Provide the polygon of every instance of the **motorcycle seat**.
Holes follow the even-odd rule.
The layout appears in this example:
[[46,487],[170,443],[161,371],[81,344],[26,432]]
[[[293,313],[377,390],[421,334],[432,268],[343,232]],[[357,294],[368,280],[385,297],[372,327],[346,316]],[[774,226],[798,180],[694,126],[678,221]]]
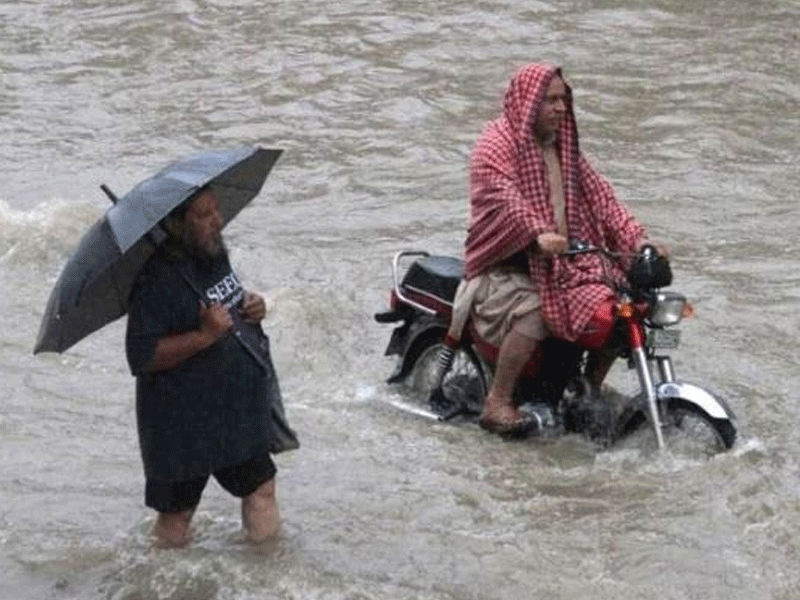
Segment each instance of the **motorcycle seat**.
[[427,256],[413,262],[403,278],[402,286],[408,289],[427,293],[451,302],[455,295],[456,290],[465,273],[464,261],[458,258],[450,256]]

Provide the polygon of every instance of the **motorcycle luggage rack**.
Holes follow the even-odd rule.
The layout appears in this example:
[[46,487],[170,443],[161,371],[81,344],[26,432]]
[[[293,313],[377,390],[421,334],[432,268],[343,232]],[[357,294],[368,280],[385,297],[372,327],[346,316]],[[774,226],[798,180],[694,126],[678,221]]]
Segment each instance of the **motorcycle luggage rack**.
[[399,264],[401,259],[409,256],[426,257],[430,256],[430,253],[423,251],[401,251],[395,254],[392,262],[393,278],[394,292],[398,299],[429,315],[437,315],[436,311],[417,302],[405,296],[401,289],[400,283],[398,278],[399,270]]
[[[404,251],[397,254],[393,262],[394,292],[398,299],[429,315],[448,314],[452,311],[453,303],[458,287],[464,276],[464,261],[451,256],[433,255],[423,251]],[[400,281],[400,260],[410,256],[421,257],[411,263]]]

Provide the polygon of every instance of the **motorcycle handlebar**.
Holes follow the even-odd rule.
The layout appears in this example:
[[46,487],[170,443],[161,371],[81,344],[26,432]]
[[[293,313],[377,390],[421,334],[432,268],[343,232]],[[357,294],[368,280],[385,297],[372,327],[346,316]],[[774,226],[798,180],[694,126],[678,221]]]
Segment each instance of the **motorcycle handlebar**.
[[594,246],[582,240],[571,240],[569,243],[569,249],[561,254],[563,256],[572,256],[591,253],[598,253],[611,256],[614,254],[604,248],[598,246]]
[[592,245],[582,240],[571,240],[569,243],[569,249],[565,252],[561,253],[562,256],[574,256],[582,254],[595,253],[603,254],[609,257],[614,258],[642,256],[647,259],[661,256],[661,254],[655,246],[651,244],[645,244],[636,252],[627,253],[623,252],[613,252],[601,247]]

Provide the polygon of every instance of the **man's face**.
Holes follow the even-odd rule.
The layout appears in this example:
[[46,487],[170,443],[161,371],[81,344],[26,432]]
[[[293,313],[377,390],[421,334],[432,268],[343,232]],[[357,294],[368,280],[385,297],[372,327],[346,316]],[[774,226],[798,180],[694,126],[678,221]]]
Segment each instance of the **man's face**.
[[566,86],[561,78],[557,74],[553,78],[547,90],[543,101],[539,108],[539,111],[534,126],[534,133],[539,140],[546,140],[552,138],[558,131],[560,125],[567,111],[567,91]]
[[221,235],[223,222],[219,207],[219,202],[214,192],[209,189],[204,191],[193,200],[185,215],[186,232],[191,246],[205,255],[213,257],[218,255],[224,248]]

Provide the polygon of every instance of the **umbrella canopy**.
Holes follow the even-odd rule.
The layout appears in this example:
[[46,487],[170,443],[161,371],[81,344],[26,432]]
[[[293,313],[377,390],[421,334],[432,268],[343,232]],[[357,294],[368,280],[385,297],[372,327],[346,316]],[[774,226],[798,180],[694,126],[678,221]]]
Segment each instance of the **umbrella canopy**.
[[158,223],[172,210],[201,188],[210,185],[218,197],[223,220],[227,224],[259,193],[267,176],[282,151],[257,147],[208,151],[172,164],[136,186],[109,209],[104,216],[89,229],[68,261],[50,295],[33,352],[62,352],[93,332],[127,313],[129,295],[140,270],[166,236]]

